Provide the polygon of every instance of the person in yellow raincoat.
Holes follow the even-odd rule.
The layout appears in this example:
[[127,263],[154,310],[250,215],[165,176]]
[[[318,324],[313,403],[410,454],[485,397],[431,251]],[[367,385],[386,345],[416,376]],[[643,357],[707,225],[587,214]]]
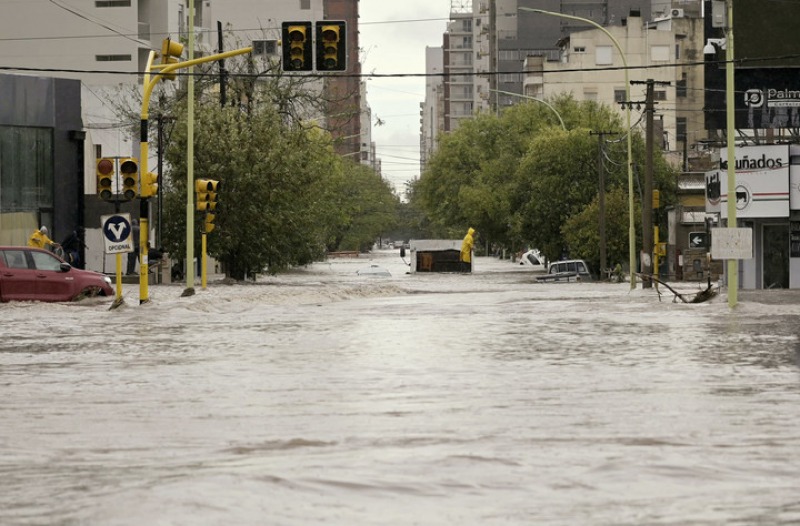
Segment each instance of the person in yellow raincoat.
[[48,229],[44,226],[40,227],[42,228],[36,230],[30,237],[28,241],[28,246],[45,249],[49,250],[55,243],[48,237]]
[[474,244],[474,237],[475,231],[471,226],[463,239],[460,254],[460,264],[462,272],[471,272],[472,268],[471,264],[472,252]]

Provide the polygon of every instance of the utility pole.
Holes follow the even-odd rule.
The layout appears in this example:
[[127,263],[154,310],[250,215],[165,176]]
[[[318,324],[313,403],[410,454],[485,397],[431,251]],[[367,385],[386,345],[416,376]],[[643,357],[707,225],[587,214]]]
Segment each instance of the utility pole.
[[654,239],[653,206],[654,153],[654,128],[653,124],[655,111],[654,90],[655,84],[669,86],[670,82],[657,82],[652,79],[648,79],[643,82],[631,80],[631,84],[645,84],[646,88],[645,108],[646,124],[646,141],[645,178],[642,199],[642,232],[641,271],[643,275],[643,288],[651,288],[653,283],[650,277],[658,271],[653,267]]
[[[219,59],[220,93],[220,105],[224,108],[226,104],[226,82],[227,72],[225,68],[225,63],[224,59]],[[222,21],[217,21],[218,35],[218,53],[223,53],[223,42]]]
[[498,75],[497,72],[498,62],[497,58],[498,52],[497,46],[496,23],[497,12],[496,7],[496,0],[489,0],[489,32],[488,36],[489,42],[489,84],[490,92],[493,96],[489,97],[492,101],[491,108],[493,114],[497,115],[499,111]]
[[597,165],[599,182],[598,187],[599,223],[600,261],[600,271],[601,279],[605,278],[608,267],[607,262],[607,247],[606,224],[605,199],[605,185],[604,152],[604,136],[615,134],[615,132],[603,131],[596,132],[590,131],[590,136],[598,135],[598,154]]

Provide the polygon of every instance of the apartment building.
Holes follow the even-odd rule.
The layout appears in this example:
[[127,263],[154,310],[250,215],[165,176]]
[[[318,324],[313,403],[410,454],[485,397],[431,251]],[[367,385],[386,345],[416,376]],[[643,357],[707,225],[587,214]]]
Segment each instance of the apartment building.
[[[138,126],[132,126],[130,118],[120,118],[121,111],[139,113],[143,75],[150,52],[161,48],[161,41],[167,37],[185,42],[189,34],[189,0],[71,0],[67,2],[15,2],[12,8],[4,8],[0,20],[2,65],[13,74],[79,80],[83,147],[82,166],[76,168],[82,181],[83,199],[73,205],[83,207],[80,226],[87,228],[87,241],[96,233],[99,215],[107,212],[108,204],[96,198],[95,158],[102,156],[139,156],[140,136]],[[272,42],[271,51],[278,61],[277,46],[282,21],[344,20],[347,24],[347,74],[360,74],[358,51],[358,2],[347,0],[194,0],[195,57],[219,51],[218,21],[232,38],[222,45],[227,49],[250,46],[254,40]],[[362,134],[368,109],[358,76],[329,77],[311,84],[331,98],[324,115],[317,116],[322,126],[331,131],[337,152],[376,164],[370,137]],[[151,100],[168,95],[175,87],[169,83],[160,83]],[[90,244],[99,248],[103,244],[98,241]],[[155,158],[148,165],[155,166]]]

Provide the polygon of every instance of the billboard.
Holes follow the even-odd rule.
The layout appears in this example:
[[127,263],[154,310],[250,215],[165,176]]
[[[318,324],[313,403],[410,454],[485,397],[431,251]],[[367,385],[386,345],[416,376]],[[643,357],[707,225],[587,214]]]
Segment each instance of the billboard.
[[[797,37],[796,21],[800,19],[800,2],[766,2],[762,0],[733,0],[735,73],[734,77],[735,93],[735,125],[737,129],[779,129],[800,127],[800,41]],[[725,51],[718,47],[714,55],[705,55],[706,101],[706,128],[712,130],[725,130],[727,123],[725,96],[726,92],[725,69]],[[726,39],[725,29],[712,27],[711,16],[705,19],[705,39]],[[711,13],[711,0],[706,0],[706,14]]]

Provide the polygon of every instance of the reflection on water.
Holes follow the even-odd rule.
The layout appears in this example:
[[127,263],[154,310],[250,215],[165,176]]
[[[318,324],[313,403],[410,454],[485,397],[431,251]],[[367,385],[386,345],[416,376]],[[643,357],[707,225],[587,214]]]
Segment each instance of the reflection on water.
[[[0,524],[129,525],[152,524],[632,524],[788,524],[800,522],[800,501],[795,497],[800,464],[793,459],[800,443],[797,409],[800,398],[796,327],[800,304],[792,294],[743,293],[734,313],[721,300],[699,306],[660,302],[653,291],[630,291],[627,284],[536,284],[529,271],[509,263],[479,257],[474,275],[411,275],[396,255],[378,254],[372,260],[332,261],[246,285],[216,285],[189,298],[180,298],[180,286],[152,286],[151,303],[107,311],[104,303],[69,305],[3,304],[0,335]],[[392,276],[359,277],[356,270],[377,263]]]

